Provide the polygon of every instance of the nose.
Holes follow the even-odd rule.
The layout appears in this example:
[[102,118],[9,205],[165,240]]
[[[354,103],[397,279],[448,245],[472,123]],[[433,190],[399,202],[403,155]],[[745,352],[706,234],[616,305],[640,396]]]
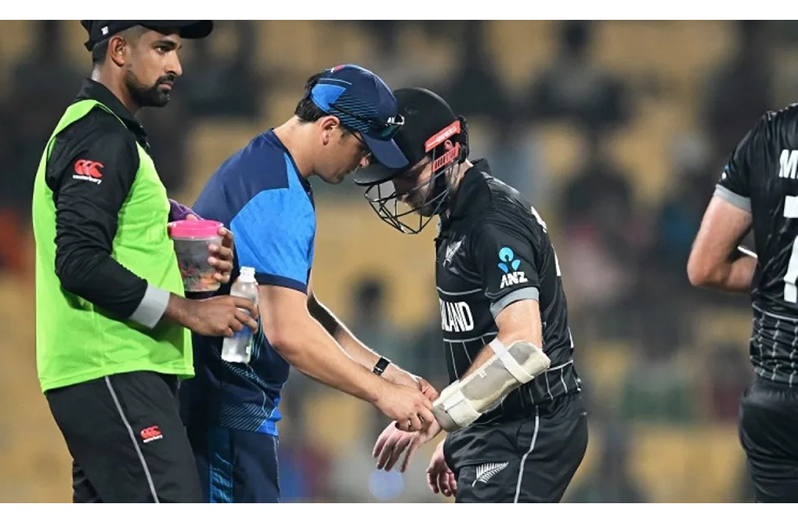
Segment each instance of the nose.
[[182,76],[182,68],[180,60],[178,54],[175,52],[169,54],[173,55],[173,59],[168,63],[166,73],[168,74],[172,74],[177,77]]

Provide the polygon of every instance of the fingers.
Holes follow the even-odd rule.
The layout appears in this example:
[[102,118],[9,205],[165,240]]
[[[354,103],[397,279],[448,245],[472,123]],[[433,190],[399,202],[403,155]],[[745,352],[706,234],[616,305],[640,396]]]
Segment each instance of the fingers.
[[[231,262],[233,259],[233,250],[229,247],[221,246],[214,243],[208,244],[208,250],[212,255],[211,259],[218,261]],[[230,264],[230,268],[232,269],[232,264]]]
[[448,488],[451,494],[449,495],[456,495],[457,491],[457,482],[455,476],[453,472],[449,471],[446,475],[448,482]]
[[438,487],[436,474],[428,472],[427,475],[427,482],[430,489],[434,494],[438,494],[440,491]]
[[423,427],[421,428],[426,427],[435,422],[435,418],[430,408],[418,408],[415,418],[416,416]]
[[380,454],[386,443],[389,437],[397,431],[393,425],[394,424],[389,424],[378,437],[372,452],[372,457],[377,458]]
[[438,473],[435,479],[439,490],[444,496],[448,497],[451,495],[448,488],[448,482],[445,477],[445,473]]
[[420,378],[421,391],[428,400],[433,401],[437,399],[440,393],[430,384],[422,378]]
[[230,282],[230,277],[233,267],[233,252],[230,247],[222,246],[215,244],[208,244],[208,250],[211,254],[207,261],[211,267],[215,268],[214,278],[222,284]]
[[199,220],[198,216],[190,212],[186,215],[185,219],[188,220],[197,221]]
[[392,470],[394,466],[410,443],[415,439],[415,435],[411,436],[407,435],[403,435],[403,437],[397,441],[389,458],[384,466],[384,470],[388,471]]
[[222,237],[222,246],[229,249],[232,249],[234,244],[234,236],[232,232],[228,229],[224,227],[220,227],[218,231],[218,235]]
[[415,432],[421,429],[422,425],[417,416],[412,414],[411,417],[400,421],[395,421],[395,427],[399,430],[403,432]]
[[239,332],[243,329],[243,325],[241,321],[239,321],[236,317],[232,317],[227,326],[235,332]]
[[247,325],[255,333],[258,329],[258,322],[254,319],[247,313],[239,309],[235,309],[235,319],[242,324]]
[[409,447],[399,468],[400,473],[405,473],[413,456],[421,445],[420,443],[420,439],[416,437]]
[[238,308],[242,308],[247,310],[253,318],[257,318],[259,314],[258,313],[258,309],[250,299],[236,296],[232,296],[233,304]]
[[381,453],[380,453],[377,465],[377,469],[382,469],[390,459],[395,449],[397,443],[406,433],[394,429],[394,431],[387,439]]
[[457,492],[457,483],[454,475],[447,467],[446,470],[439,473],[437,479],[440,492],[447,497],[455,496]]

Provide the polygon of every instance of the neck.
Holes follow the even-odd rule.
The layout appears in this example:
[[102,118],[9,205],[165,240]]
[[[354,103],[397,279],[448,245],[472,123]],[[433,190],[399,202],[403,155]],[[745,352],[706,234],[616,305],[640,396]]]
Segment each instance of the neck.
[[130,112],[135,115],[141,107],[134,102],[122,79],[121,75],[117,74],[112,74],[105,66],[95,67],[91,75],[91,79],[101,84],[111,91]]
[[445,214],[448,217],[451,211],[454,201],[454,197],[465,174],[474,165],[468,160],[465,161],[457,165],[447,183],[450,185],[450,190],[447,207]]
[[300,172],[298,173],[305,179],[309,178],[314,172],[312,144],[312,138],[313,124],[303,122],[295,116],[280,126],[274,129],[275,134],[289,152]]

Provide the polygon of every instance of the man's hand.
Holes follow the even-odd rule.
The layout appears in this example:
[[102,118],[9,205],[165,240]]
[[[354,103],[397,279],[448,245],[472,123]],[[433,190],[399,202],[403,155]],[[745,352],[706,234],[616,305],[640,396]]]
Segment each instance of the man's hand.
[[413,433],[404,432],[397,429],[393,423],[389,424],[377,439],[372,454],[377,460],[377,469],[382,469],[389,472],[398,461],[405,449],[408,449],[398,469],[402,474],[406,471],[413,456],[418,449],[432,439],[440,432],[441,428],[437,422],[433,422],[420,431]]
[[431,402],[437,399],[440,393],[428,382],[423,378],[419,376],[415,376],[420,390]]
[[[222,240],[221,246],[214,244],[210,244],[208,248],[210,255],[208,262],[211,266],[215,268],[214,279],[223,284],[229,283],[233,266],[233,259],[234,239],[233,232],[224,227],[220,227],[218,233]],[[186,220],[197,220],[200,218],[195,214],[187,214]]]
[[229,296],[221,296],[200,300],[189,300],[173,294],[170,298],[165,315],[169,318],[198,334],[208,336],[215,336],[232,337],[234,333],[242,330],[245,324],[254,332],[258,330],[258,311],[251,300],[246,298]]
[[415,432],[432,423],[435,419],[431,411],[432,405],[431,401],[416,388],[393,384],[385,380],[380,380],[382,386],[378,392],[377,401],[373,404],[387,416],[395,420],[397,429],[409,432]]
[[171,221],[177,221],[191,219],[199,219],[198,215],[190,208],[186,206],[181,204],[175,200],[169,199],[170,206],[170,210],[168,219],[171,223]]
[[445,461],[443,450],[444,441],[441,441],[434,452],[427,470],[427,477],[428,485],[434,494],[440,493],[449,498],[457,493],[457,482],[453,473],[449,468]]
[[430,401],[434,401],[439,395],[438,391],[422,377],[414,375],[402,369],[394,364],[390,364],[383,375],[384,378],[393,383],[399,385],[404,385],[412,388],[416,388],[424,394]]

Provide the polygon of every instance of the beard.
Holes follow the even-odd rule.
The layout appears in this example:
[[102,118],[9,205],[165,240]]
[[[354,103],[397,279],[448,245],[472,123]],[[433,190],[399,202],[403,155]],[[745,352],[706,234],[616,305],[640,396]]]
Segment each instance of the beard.
[[412,192],[405,203],[408,207],[412,209],[421,216],[426,217],[432,216],[435,213],[438,201],[430,202],[427,197],[432,194],[432,191],[423,192],[419,190]]
[[[443,209],[442,203],[446,198],[444,195],[447,189],[451,189],[448,178],[447,173],[440,173],[432,177],[430,181],[420,186],[415,187],[409,194],[405,204],[410,208],[423,217],[429,217],[440,213]],[[438,186],[443,181],[444,187]],[[439,177],[443,177],[442,181]]]
[[171,90],[162,90],[161,86],[167,82],[174,83],[175,75],[165,75],[161,77],[151,86],[147,86],[141,83],[135,76],[130,69],[126,69],[124,77],[124,82],[129,91],[134,102],[140,107],[163,107],[167,105],[170,99]]

